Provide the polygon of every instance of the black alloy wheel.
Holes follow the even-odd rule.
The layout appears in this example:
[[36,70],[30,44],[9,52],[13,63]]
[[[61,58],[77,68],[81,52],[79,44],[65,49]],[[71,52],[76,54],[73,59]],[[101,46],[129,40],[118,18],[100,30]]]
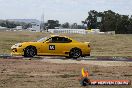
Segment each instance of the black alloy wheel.
[[70,57],[75,59],[79,58],[82,54],[81,50],[77,48],[73,48],[72,50],[71,48],[69,55]]
[[24,53],[24,57],[34,57],[36,54],[36,48],[32,47],[27,47],[26,49],[25,47]]

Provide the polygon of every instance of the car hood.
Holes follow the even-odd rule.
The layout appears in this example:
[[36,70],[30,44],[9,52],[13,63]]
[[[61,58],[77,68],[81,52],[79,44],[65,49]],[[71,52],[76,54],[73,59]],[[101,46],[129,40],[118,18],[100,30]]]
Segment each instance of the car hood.
[[41,42],[24,42],[22,43],[17,43],[12,46],[11,49],[20,47],[24,45],[29,45],[39,43]]
[[16,48],[17,48],[21,45],[23,44],[21,43],[17,43],[11,47],[11,49]]

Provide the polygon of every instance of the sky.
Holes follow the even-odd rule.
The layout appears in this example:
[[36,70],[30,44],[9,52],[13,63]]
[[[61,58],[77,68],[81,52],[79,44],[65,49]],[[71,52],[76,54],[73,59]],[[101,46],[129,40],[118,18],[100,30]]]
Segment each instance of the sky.
[[41,17],[44,12],[44,21],[51,20],[59,20],[61,24],[62,23],[67,22],[73,23],[77,22],[75,23],[81,24],[81,21],[85,20],[85,19],[88,15],[88,11],[92,10],[101,11],[111,10],[117,13],[119,13],[125,15],[132,15],[132,0],[0,0],[0,19],[36,19],[41,20]]

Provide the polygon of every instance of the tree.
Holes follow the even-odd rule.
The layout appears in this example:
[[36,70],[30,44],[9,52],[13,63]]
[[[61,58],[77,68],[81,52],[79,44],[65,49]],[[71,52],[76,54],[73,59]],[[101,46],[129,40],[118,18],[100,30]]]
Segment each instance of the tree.
[[77,23],[73,23],[71,26],[71,29],[78,29],[78,27]]
[[116,31],[115,29],[116,33],[123,34],[121,33],[126,34],[128,33],[128,27],[130,23],[129,18],[129,17],[125,15],[121,15],[120,18],[121,19],[118,19],[117,23],[117,27]]
[[106,11],[104,11],[104,16],[103,17],[104,19],[102,23],[103,29],[102,27],[101,31],[105,31],[103,32],[108,31],[114,31],[116,28],[116,21],[117,23],[116,13],[110,10]]
[[45,22],[45,26],[48,28],[46,29],[55,29],[55,27],[59,27],[60,25],[58,20],[48,20],[46,24]]
[[70,28],[70,24],[67,22],[61,25],[63,28]]
[[24,30],[25,29],[26,29],[32,26],[30,23],[18,22],[11,21],[5,20],[0,20],[0,26],[10,28],[16,28],[16,26],[22,26]]
[[94,10],[90,10],[88,13],[88,17],[84,20],[86,21],[82,21],[83,24],[87,24],[87,28],[90,29],[96,29],[97,27],[97,20],[98,12]]
[[[102,12],[98,12],[94,10],[92,10],[88,12],[88,17],[84,20],[86,21],[82,21],[83,24],[87,24],[87,28],[90,29],[94,29],[98,28],[102,30],[101,31],[105,32],[110,31],[115,31],[117,33],[124,34],[128,33],[132,33],[132,16],[130,17],[127,15],[121,15],[110,10]],[[97,22],[97,17],[101,17],[102,19],[102,21],[101,22]]]

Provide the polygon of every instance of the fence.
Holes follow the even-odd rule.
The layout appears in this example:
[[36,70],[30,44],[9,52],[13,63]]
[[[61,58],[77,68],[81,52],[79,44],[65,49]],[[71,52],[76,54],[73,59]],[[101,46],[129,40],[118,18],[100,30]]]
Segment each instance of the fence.
[[71,33],[82,34],[86,34],[86,33],[85,29],[49,29],[48,31],[52,33]]
[[48,33],[49,32],[56,34],[61,33],[74,34],[114,34],[116,33],[112,31],[106,32],[100,32],[100,29],[93,29],[89,30],[81,29],[48,29]]

